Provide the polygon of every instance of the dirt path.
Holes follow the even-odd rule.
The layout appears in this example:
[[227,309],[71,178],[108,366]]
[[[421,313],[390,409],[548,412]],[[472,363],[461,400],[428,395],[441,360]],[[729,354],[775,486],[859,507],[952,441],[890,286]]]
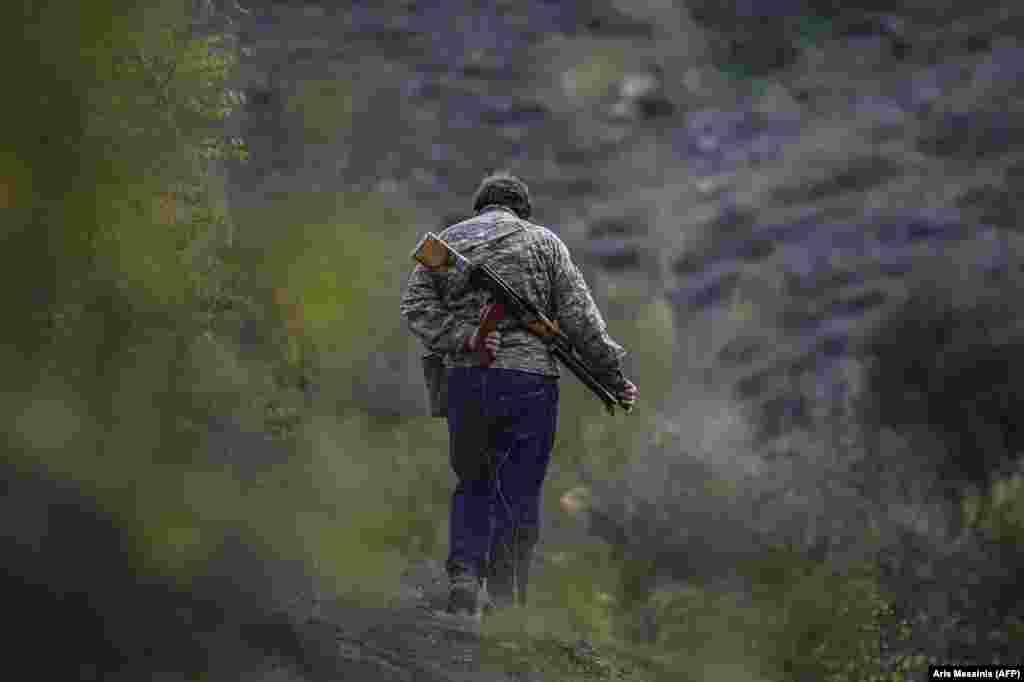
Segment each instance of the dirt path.
[[[526,679],[541,680],[538,676],[528,677],[483,670],[481,665],[482,627],[479,621],[452,617],[443,613],[447,584],[438,562],[426,561],[410,567],[403,577],[400,590],[387,608],[354,606],[350,603],[323,603],[299,630],[305,642],[307,670],[304,678],[316,680],[360,680],[386,682],[513,682]],[[284,668],[276,668],[276,674],[283,674]]]

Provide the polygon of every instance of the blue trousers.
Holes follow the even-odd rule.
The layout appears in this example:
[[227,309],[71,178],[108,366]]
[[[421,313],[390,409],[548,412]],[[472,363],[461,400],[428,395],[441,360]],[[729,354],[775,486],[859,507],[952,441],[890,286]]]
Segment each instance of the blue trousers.
[[[514,370],[473,367],[448,369],[448,422],[450,441],[450,462],[457,479],[451,503],[447,568],[449,575],[467,574],[489,580],[489,589],[502,589],[499,583],[508,580],[510,561],[526,562],[519,570],[528,570],[529,557],[539,537],[542,487],[549,465],[557,428],[559,389],[556,378]],[[514,558],[510,552],[517,547],[519,556]]]

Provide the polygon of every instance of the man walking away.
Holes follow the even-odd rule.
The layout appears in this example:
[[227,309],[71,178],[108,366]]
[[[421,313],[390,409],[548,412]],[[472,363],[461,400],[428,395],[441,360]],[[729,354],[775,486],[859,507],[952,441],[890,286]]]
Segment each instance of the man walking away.
[[[490,304],[486,293],[471,286],[464,272],[433,272],[418,264],[412,272],[400,308],[411,331],[429,351],[443,355],[447,374],[447,409],[450,463],[457,478],[450,509],[450,546],[446,567],[450,581],[448,613],[479,616],[479,593],[485,580],[494,607],[525,603],[532,555],[539,538],[541,492],[555,440],[558,411],[558,366],[543,342],[512,317],[505,318],[499,304]],[[557,323],[597,376],[622,400],[632,405],[638,397],[637,387],[623,376],[621,366],[624,349],[613,340],[583,278],[562,241],[548,229],[529,221],[531,206],[525,182],[502,171],[483,179],[473,198],[474,217],[446,228],[440,237],[475,264],[486,263],[513,288]],[[496,330],[481,337],[480,324],[483,319],[497,320]]]

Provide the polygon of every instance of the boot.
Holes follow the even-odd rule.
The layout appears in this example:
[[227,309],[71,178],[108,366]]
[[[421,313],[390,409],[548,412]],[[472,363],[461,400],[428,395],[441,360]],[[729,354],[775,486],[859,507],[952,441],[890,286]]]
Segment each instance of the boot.
[[517,551],[513,553],[512,548],[501,546],[494,548],[488,568],[487,589],[489,600],[488,607],[494,609],[506,608],[515,605],[524,606],[526,602],[530,570],[535,544],[520,536]]
[[480,614],[479,594],[481,585],[479,579],[470,574],[461,573],[450,576],[449,583],[449,596],[446,610],[447,614],[477,618]]

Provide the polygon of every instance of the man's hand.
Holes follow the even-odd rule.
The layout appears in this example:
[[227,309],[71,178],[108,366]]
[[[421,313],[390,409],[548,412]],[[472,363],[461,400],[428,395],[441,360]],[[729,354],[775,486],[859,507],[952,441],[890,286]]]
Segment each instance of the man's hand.
[[483,366],[489,366],[495,359],[501,343],[501,334],[495,328],[498,321],[504,319],[504,307],[500,304],[488,304],[483,307],[480,316],[481,324],[466,341],[466,349],[472,352],[480,352]]
[[639,392],[637,386],[627,379],[625,388],[617,397],[620,401],[631,408],[635,403],[639,396]]
[[471,351],[485,350],[493,361],[500,347],[501,341],[501,333],[495,330],[489,333],[482,339],[482,344],[479,334],[479,329],[477,329],[467,342],[467,348]]
[[490,356],[492,361],[496,356],[501,344],[501,333],[497,331],[492,331],[484,339],[484,347]]

